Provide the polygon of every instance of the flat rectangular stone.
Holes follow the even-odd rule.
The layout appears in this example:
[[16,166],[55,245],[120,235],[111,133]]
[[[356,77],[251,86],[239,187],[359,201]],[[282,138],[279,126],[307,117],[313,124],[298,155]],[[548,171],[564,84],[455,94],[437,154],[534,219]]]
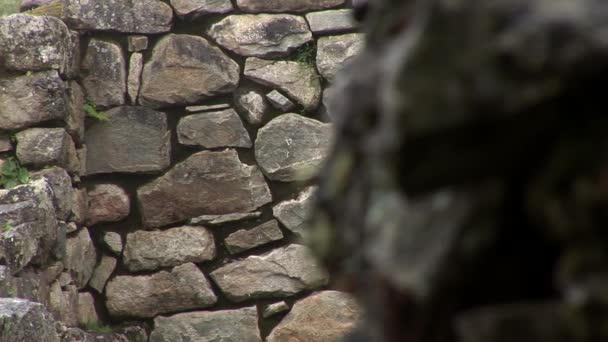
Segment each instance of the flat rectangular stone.
[[234,254],[254,248],[271,242],[280,240],[284,237],[276,220],[272,220],[248,230],[243,229],[229,235],[225,240],[225,244],[228,250],[232,254]]
[[204,105],[190,106],[186,107],[186,111],[190,113],[204,112],[209,111],[214,111],[226,109],[230,108],[230,104],[222,104]]
[[295,108],[295,104],[290,100],[282,94],[276,90],[273,90],[273,91],[267,94],[266,97],[271,104],[276,108],[285,112],[287,112]]
[[309,24],[311,31],[315,34],[338,33],[338,32],[351,31],[357,28],[357,24],[355,20],[351,9],[341,9],[339,10],[333,10],[314,12],[306,14],[306,18]]
[[194,225],[200,225],[204,224],[209,225],[217,225],[225,223],[232,222],[240,221],[260,217],[262,213],[258,211],[254,212],[246,213],[237,213],[222,215],[204,215],[194,218],[192,218],[190,223]]
[[131,52],[138,52],[144,50],[146,50],[148,46],[148,38],[147,36],[139,35],[132,35],[128,37],[128,51]]

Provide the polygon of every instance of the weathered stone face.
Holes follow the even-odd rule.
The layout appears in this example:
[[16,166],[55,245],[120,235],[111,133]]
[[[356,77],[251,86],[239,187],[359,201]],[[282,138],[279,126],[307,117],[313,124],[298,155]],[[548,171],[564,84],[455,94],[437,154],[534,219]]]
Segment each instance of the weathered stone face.
[[99,223],[116,222],[123,220],[129,215],[130,209],[130,201],[129,196],[125,190],[118,185],[106,183],[94,185],[87,194],[88,202],[87,221],[87,225],[91,226]]
[[252,145],[249,135],[237,113],[232,109],[221,111],[190,115],[182,118],[179,122],[177,128],[178,139],[181,144],[191,146],[199,146],[205,148],[232,147],[250,148]]
[[96,311],[95,306],[95,302],[93,296],[88,292],[78,293],[78,311],[77,309],[78,317],[78,322],[81,326],[85,326],[92,323],[99,322],[99,318]]
[[126,86],[126,64],[122,50],[119,44],[108,42],[93,38],[88,44],[83,63],[83,75],[82,84],[86,91],[88,97],[96,107],[103,108],[108,108],[121,105],[125,103]]
[[25,299],[7,298],[0,298],[0,325],[2,328],[0,331],[0,341],[37,341],[60,342],[55,329],[55,322],[51,315],[47,312],[43,304],[31,302]]
[[4,152],[11,151],[13,148],[12,143],[10,137],[8,133],[0,133],[0,152]]
[[170,132],[168,128],[166,114],[143,107],[130,107],[126,106],[114,108],[105,113],[109,121],[95,122],[87,131],[86,140],[87,150],[87,174],[109,173],[116,172],[136,173],[155,172],[162,171],[170,165]]
[[16,274],[36,258],[39,263],[47,262],[50,254],[56,243],[58,234],[57,229],[57,222],[53,200],[53,192],[46,179],[39,179],[24,185],[18,186],[9,190],[0,190],[0,226],[11,228],[4,230],[0,233],[0,259],[4,259],[12,274]]
[[309,187],[300,193],[296,199],[284,201],[279,203],[272,208],[273,216],[279,220],[286,228],[299,235],[305,235],[305,226],[310,217],[312,209],[313,199],[314,194],[317,188],[315,187]]
[[139,93],[141,81],[141,76],[143,69],[143,55],[140,53],[133,53],[130,58],[129,65],[129,69],[127,81],[127,93],[129,100],[130,104],[136,104]]
[[128,51],[131,52],[137,52],[145,50],[148,48],[148,43],[149,41],[147,36],[139,35],[129,35],[127,41],[128,39]]
[[59,281],[57,281],[52,284],[49,299],[49,309],[57,321],[58,320],[68,326],[78,326],[78,288],[73,285],[65,285],[63,289]]
[[68,237],[66,244],[66,253],[63,262],[66,269],[70,272],[75,283],[80,290],[85,287],[93,274],[96,264],[97,252],[87,229],[83,228],[77,232],[74,236]]
[[[21,131],[15,135],[18,143],[16,151],[17,157],[22,165],[37,167],[39,168],[50,165],[57,165],[67,170],[74,172],[78,171],[79,167],[75,146],[73,141],[69,134],[62,128],[32,128]],[[39,148],[43,146],[46,148]]]
[[[241,163],[236,152],[232,149],[219,152],[204,151],[194,154],[174,167],[161,177],[139,188],[137,192],[144,225],[150,227],[162,226],[189,218],[207,214],[225,214],[237,212],[247,212],[256,209],[272,200],[270,192],[262,174],[256,166],[251,166]],[[219,193],[216,189],[222,189]]]
[[10,78],[0,78],[0,130],[14,130],[32,126],[41,123],[52,120],[64,120],[67,110],[66,87],[56,71],[36,72],[29,76],[22,76]]
[[200,225],[198,224],[211,225],[221,225],[221,224],[247,220],[260,217],[262,213],[259,211],[254,212],[244,213],[235,213],[223,215],[204,215],[194,218],[190,220],[191,224]]
[[290,97],[302,105],[306,110],[311,111],[317,108],[321,98],[321,86],[318,75],[314,67],[300,62],[266,60],[253,57],[246,59],[245,69],[244,73],[246,77],[258,83],[271,87],[275,87],[283,91]]
[[262,313],[263,318],[267,318],[290,310],[290,308],[286,302],[284,301],[280,301],[282,302],[274,303],[269,305],[264,309],[263,314]]
[[257,308],[254,306],[235,310],[205,311],[178,314],[168,317],[159,316],[155,318],[154,323],[155,328],[150,336],[150,342],[162,342],[170,340],[176,336],[180,336],[192,341],[212,341],[233,342],[261,342],[260,332],[258,326],[258,321]]
[[285,182],[310,179],[316,174],[323,164],[332,143],[332,126],[297,114],[290,113],[279,116],[260,129],[255,144],[255,157],[260,167],[270,179]]
[[231,0],[171,0],[170,3],[178,17],[182,18],[187,17],[196,18],[208,14],[221,14],[230,12],[234,9]]
[[57,167],[51,167],[32,174],[31,175],[32,180],[42,177],[46,178],[53,191],[53,201],[56,211],[56,215],[59,220],[66,221],[71,213],[73,204],[73,194],[72,181],[70,176],[64,169]]
[[71,35],[65,24],[57,18],[45,16],[34,16],[23,14],[12,14],[14,15],[0,17],[0,57],[0,69],[5,68],[10,70],[27,71],[37,71],[53,69],[63,74],[68,68],[71,61],[73,44]]
[[295,108],[295,104],[293,102],[276,90],[274,90],[267,94],[266,93],[266,97],[271,104],[277,109],[278,109],[284,112],[287,112],[294,109]]
[[250,299],[263,298],[274,298],[287,297],[298,293],[302,291],[316,289],[328,283],[328,275],[316,262],[307,247],[300,245],[293,244],[286,247],[277,249],[267,254],[260,256],[250,256],[243,260],[230,263],[212,272],[211,277],[225,295],[232,301],[239,302]]
[[336,73],[348,66],[350,62],[364,47],[364,35],[357,33],[338,36],[322,37],[318,40],[316,61],[319,72],[326,79],[331,80],[335,77]]
[[138,231],[128,234],[123,259],[124,264],[129,270],[133,272],[145,270],[154,270],[163,267],[175,266],[189,262],[198,263],[211,260],[216,256],[216,249],[212,233],[206,229],[202,227],[183,226],[162,231]]
[[245,89],[238,89],[234,94],[234,99],[236,108],[245,118],[247,122],[253,125],[259,125],[262,121],[265,114],[269,108],[268,104],[265,99],[263,94],[255,90]]
[[224,241],[225,246],[231,254],[235,254],[244,251],[275,241],[281,240],[283,236],[276,220],[272,220],[250,229],[246,230],[245,229],[239,230],[229,235]]
[[84,111],[85,99],[83,91],[80,85],[75,81],[69,81],[66,89],[68,110],[68,114],[65,119],[66,123],[66,130],[71,136],[75,143],[81,144],[80,143],[84,142],[85,126],[85,113]]
[[115,232],[106,232],[103,236],[103,242],[104,244],[111,253],[115,255],[120,255],[123,249],[123,245],[121,235]]
[[344,4],[345,0],[237,0],[237,6],[242,10],[246,12],[258,13],[259,12],[303,12],[324,9],[335,7]]
[[145,106],[156,107],[163,107],[193,104],[212,96],[231,92],[238,86],[240,69],[237,63],[224,54],[220,49],[210,44],[206,39],[197,36],[169,34],[160,40],[153,49],[152,59],[145,65],[142,77],[142,86],[140,92],[140,103]]
[[106,287],[106,305],[112,317],[137,317],[146,318],[153,317],[159,314],[209,307],[216,303],[217,299],[203,273],[192,262],[172,268],[171,272],[162,271],[151,275],[133,276],[118,276],[109,281]]
[[63,14],[62,19],[67,23],[69,27],[80,30],[99,31],[109,31],[127,33],[152,34],[166,32],[170,30],[173,18],[173,12],[170,6],[158,0],[133,0],[129,1],[117,0],[100,0],[92,1],[70,0],[62,0],[63,7]]
[[305,20],[299,16],[284,14],[260,14],[258,15],[233,15],[225,18],[211,27],[208,33],[219,45],[240,55],[244,56],[267,57],[277,57],[286,56],[298,47],[312,40],[312,35]]
[[108,280],[114,271],[117,263],[117,259],[109,256],[103,255],[101,261],[97,266],[89,282],[89,286],[90,286],[99,293],[103,293],[103,291]]
[[351,31],[357,28],[352,9],[341,9],[339,10],[334,10],[315,12],[306,14],[306,18],[311,30],[315,34],[319,34],[338,33],[346,31]]
[[309,341],[330,342],[339,341],[345,338],[355,327],[358,324],[363,312],[353,297],[346,293],[335,291],[321,291],[295,303],[291,310],[273,330],[266,340],[270,342],[295,341]]

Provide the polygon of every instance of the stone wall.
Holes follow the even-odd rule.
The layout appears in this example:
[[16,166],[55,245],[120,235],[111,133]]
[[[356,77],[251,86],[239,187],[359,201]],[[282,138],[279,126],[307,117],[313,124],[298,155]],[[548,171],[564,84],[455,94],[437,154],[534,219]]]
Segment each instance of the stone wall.
[[[332,290],[330,276],[321,268],[301,241],[306,232],[305,222],[315,190],[314,179],[331,145],[333,129],[324,91],[338,72],[362,47],[363,41],[345,0],[250,0],[92,1],[60,0],[27,13],[0,18],[0,168],[4,172],[0,182],[0,234],[0,341],[26,340],[55,341],[87,341],[95,338],[116,341],[151,341],[212,340],[222,335],[222,341],[335,341],[348,332],[361,315],[356,303],[345,293]],[[105,325],[113,326],[114,333],[85,332],[75,327],[97,330]],[[55,330],[53,319],[61,322]]]

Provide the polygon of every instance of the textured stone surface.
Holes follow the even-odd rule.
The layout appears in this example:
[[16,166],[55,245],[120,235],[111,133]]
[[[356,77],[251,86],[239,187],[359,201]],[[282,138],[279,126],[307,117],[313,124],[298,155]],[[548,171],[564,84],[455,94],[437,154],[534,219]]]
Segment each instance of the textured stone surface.
[[101,122],[96,122],[87,130],[86,143],[88,151],[87,156],[87,175],[102,173],[123,172],[131,173],[138,172],[153,172],[162,171],[170,165],[170,132],[168,128],[166,114],[143,107],[124,106],[111,109],[105,113],[109,121]]
[[49,296],[49,311],[52,313],[56,320],[60,321],[67,326],[78,326],[78,288],[74,285],[70,284],[61,287],[60,282],[57,281],[52,284]]
[[238,89],[234,94],[234,99],[236,108],[244,117],[247,122],[253,125],[259,125],[262,121],[265,114],[268,111],[269,107],[262,93],[258,91],[249,89]]
[[274,90],[267,94],[266,93],[266,97],[271,104],[277,109],[278,109],[284,112],[287,112],[295,108],[295,104],[293,102],[276,90]]
[[139,35],[131,35],[129,36],[128,37],[128,51],[131,52],[137,52],[145,50],[148,48],[148,43],[149,41],[147,36]]
[[6,190],[0,190],[0,226],[13,228],[0,231],[0,259],[4,259],[4,264],[9,267],[11,274],[16,274],[31,262],[37,261],[37,263],[46,262],[58,238],[57,225],[52,190],[46,179],[41,179]]
[[42,304],[28,301],[23,299],[5,298],[0,298],[0,341],[4,342],[23,341],[34,341],[59,342],[55,327],[55,323],[52,317],[46,310]]
[[189,262],[198,263],[211,260],[216,256],[216,249],[213,236],[210,231],[202,227],[183,226],[162,231],[137,231],[127,235],[126,243],[123,258],[123,263],[129,270],[133,272],[145,270],[154,270],[163,267],[168,267],[175,266]]
[[345,0],[237,0],[237,6],[242,10],[246,12],[251,12],[255,13],[260,12],[304,12],[329,8],[339,6],[345,3]]
[[317,108],[320,101],[321,93],[321,85],[316,71],[314,67],[303,63],[290,61],[279,61],[267,60],[251,57],[246,60],[244,75],[248,78],[265,86],[275,87],[283,91],[290,97],[302,105],[307,110],[311,111]]
[[267,318],[290,310],[290,308],[286,302],[282,301],[280,302],[271,304],[264,308],[262,315],[263,318]]
[[[182,162],[177,164],[164,175],[138,189],[137,194],[145,226],[160,226],[180,221],[185,219],[202,215],[215,214],[219,215],[237,212],[246,212],[256,209],[272,200],[271,194],[262,174],[256,166],[251,166],[241,163],[236,152],[232,149],[219,152],[204,151],[192,155]],[[219,193],[216,189],[223,189]]]
[[84,288],[87,284],[93,273],[97,262],[96,258],[97,256],[95,247],[89,234],[88,230],[85,228],[80,230],[72,236],[68,237],[66,244],[66,253],[63,262],[65,267],[70,273],[73,278],[75,283],[79,289]]
[[106,305],[111,316],[120,317],[124,316],[146,318],[153,317],[159,314],[207,307],[216,303],[217,299],[204,275],[194,264],[190,263],[172,268],[171,272],[162,271],[151,275],[133,276],[118,276],[109,281],[106,287]]
[[335,291],[323,291],[312,295],[295,303],[291,310],[273,330],[267,339],[268,342],[299,341],[332,342],[340,341],[353,331],[362,316],[362,310],[358,305],[352,296],[346,293]]
[[75,143],[79,144],[84,142],[85,126],[85,114],[84,110],[85,100],[83,89],[76,81],[69,81],[66,89],[68,110],[68,114],[65,118],[66,124],[66,130],[71,136]]
[[279,203],[272,208],[273,216],[288,229],[297,234],[301,235],[305,234],[305,226],[311,214],[314,195],[317,188],[311,186],[302,191],[295,199],[284,201]]
[[278,116],[259,130],[255,143],[255,157],[260,167],[270,179],[285,182],[309,179],[314,176],[322,166],[331,146],[332,136],[332,126],[297,114],[290,113]]
[[235,213],[223,215],[204,215],[197,217],[190,219],[191,224],[220,225],[226,223],[241,221],[260,217],[262,213],[259,211],[254,212],[246,213]]
[[53,120],[64,120],[67,110],[66,87],[56,71],[43,71],[24,76],[0,78],[0,130],[14,130],[28,127],[45,122]]
[[258,321],[257,308],[254,306],[233,310],[203,311],[177,314],[169,317],[159,316],[155,318],[154,323],[155,328],[150,336],[150,342],[156,342],[173,341],[176,336],[180,336],[183,340],[192,341],[210,341],[233,342],[262,342],[258,325]]
[[78,171],[79,167],[74,143],[70,135],[62,128],[31,128],[21,131],[16,134],[17,145],[16,152],[18,158],[22,165],[27,166],[38,167],[38,168],[51,165],[58,165],[69,171]]
[[108,280],[114,271],[117,263],[117,259],[109,256],[103,255],[100,262],[97,266],[89,282],[89,286],[95,290],[99,293],[103,293],[105,287]]
[[199,146],[204,148],[235,147],[248,148],[252,147],[252,143],[248,133],[237,113],[232,109],[221,111],[190,115],[182,118],[177,125],[177,134],[179,143],[184,145],[193,146]]
[[87,193],[85,189],[74,188],[72,192],[72,212],[69,219],[79,225],[84,225],[86,221],[86,217],[88,209],[88,204]]
[[103,236],[102,240],[104,244],[108,249],[111,252],[115,255],[120,255],[122,252],[123,247],[121,235],[115,232],[106,232]]
[[357,24],[354,18],[353,9],[341,9],[339,10],[334,10],[315,12],[306,14],[306,19],[312,32],[316,34],[338,33],[346,31],[351,31],[357,28]]
[[220,104],[202,105],[188,106],[185,108],[187,113],[197,113],[202,112],[219,111],[231,108],[230,107],[230,104],[224,103],[218,103]]
[[316,61],[319,72],[323,77],[329,80],[333,79],[339,71],[347,67],[353,58],[358,55],[363,48],[364,44],[364,35],[359,33],[336,36],[322,37],[318,40]]
[[234,10],[231,0],[171,0],[170,2],[178,17],[191,17],[196,18],[208,14],[221,14],[230,12]]
[[281,240],[283,236],[276,220],[272,220],[250,229],[242,229],[235,232],[226,237],[224,241],[226,247],[231,254],[235,254],[244,251],[275,241]]
[[37,71],[54,69],[63,74],[68,69],[71,62],[73,44],[71,35],[65,24],[57,18],[26,15],[27,14],[12,14],[14,15],[0,17],[0,56],[4,56],[0,61],[0,69],[3,67],[10,70],[29,71]]
[[219,45],[240,55],[244,56],[267,57],[279,57],[286,56],[300,46],[312,40],[312,35],[305,20],[299,16],[284,14],[269,14],[249,15],[245,14],[229,16],[210,27],[208,33]]
[[97,107],[102,108],[107,108],[124,104],[125,103],[127,68],[122,49],[118,44],[93,38],[89,43],[86,50],[82,65],[82,84],[86,91],[88,99]]
[[90,292],[83,292],[78,294],[78,322],[81,326],[85,326],[92,323],[99,322],[99,318],[96,311],[94,299]]
[[141,76],[143,69],[143,55],[140,53],[133,53],[130,58],[129,65],[129,70],[127,80],[127,93],[129,100],[130,104],[136,104],[140,88],[141,80]]
[[112,31],[126,33],[152,34],[166,32],[170,30],[173,18],[173,13],[170,6],[158,0],[132,0],[128,1],[118,0],[100,0],[92,1],[70,0],[64,0],[64,10],[62,18],[68,25],[69,27],[80,30],[99,31]]
[[197,36],[169,34],[161,39],[153,49],[152,59],[145,65],[142,77],[142,86],[140,92],[140,104],[153,107],[176,106],[196,103],[208,97],[231,92],[236,88],[239,81],[240,68],[237,63],[224,54],[220,49],[210,44],[206,39]]
[[31,174],[29,178],[34,179],[42,177],[46,178],[49,185],[50,185],[53,192],[53,202],[56,211],[56,215],[59,220],[66,221],[71,212],[73,204],[73,195],[72,180],[68,173],[64,169],[57,167],[51,167]]
[[328,283],[328,275],[316,262],[307,247],[300,245],[293,244],[288,246],[274,250],[261,256],[250,256],[243,260],[230,263],[212,272],[211,277],[225,295],[231,300],[237,302],[259,298],[277,298],[290,296],[305,290],[313,290]]
[[87,221],[87,225],[91,226],[99,223],[116,222],[123,220],[129,215],[130,209],[130,201],[128,193],[121,187],[117,185],[108,183],[94,184],[87,194],[88,202]]
[[5,152],[10,151],[13,149],[12,142],[11,142],[9,134],[5,133],[0,133],[0,152]]

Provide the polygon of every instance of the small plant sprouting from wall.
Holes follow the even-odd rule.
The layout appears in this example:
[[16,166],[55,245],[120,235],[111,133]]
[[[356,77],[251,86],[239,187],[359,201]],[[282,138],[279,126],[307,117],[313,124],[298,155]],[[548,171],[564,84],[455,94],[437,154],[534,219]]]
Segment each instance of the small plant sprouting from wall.
[[94,119],[98,121],[108,121],[108,117],[106,116],[104,112],[97,111],[96,107],[91,101],[87,101],[83,107],[84,110],[87,116]]
[[18,161],[13,157],[9,157],[0,167],[0,188],[9,189],[21,184],[29,183],[29,174],[28,170],[20,165]]
[[290,60],[308,65],[315,65],[316,59],[316,46],[314,42],[303,45],[296,50],[294,52],[291,56]]
[[92,331],[100,333],[110,333],[113,331],[111,327],[102,324],[96,321],[90,321],[85,324],[83,328],[89,331]]

